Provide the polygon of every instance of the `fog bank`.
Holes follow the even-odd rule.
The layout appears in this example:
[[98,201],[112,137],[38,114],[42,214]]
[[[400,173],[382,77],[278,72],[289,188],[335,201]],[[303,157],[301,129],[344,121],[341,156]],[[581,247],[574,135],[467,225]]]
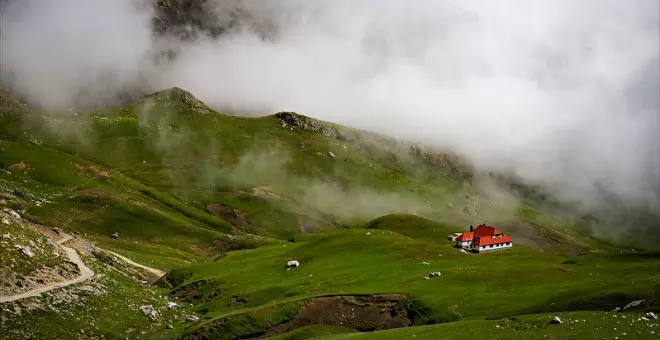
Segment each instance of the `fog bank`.
[[[599,207],[603,188],[630,204],[660,209],[660,114],[659,3],[653,0],[513,1],[356,1],[230,1],[210,0],[209,9],[221,21],[238,9],[250,14],[240,29],[217,39],[205,38],[185,42],[172,37],[154,37],[150,21],[154,14],[149,2],[122,0],[19,0],[3,7],[0,23],[0,56],[3,81],[33,102],[52,108],[65,108],[77,102],[102,102],[118,92],[134,89],[152,90],[175,86],[185,88],[210,105],[236,114],[261,115],[287,110],[338,123],[456,150],[482,170],[515,172],[530,183],[542,183],[561,199],[578,200],[587,207]],[[165,46],[175,48],[180,54],[170,63],[154,63],[154,55]],[[272,33],[264,39],[263,29]]]

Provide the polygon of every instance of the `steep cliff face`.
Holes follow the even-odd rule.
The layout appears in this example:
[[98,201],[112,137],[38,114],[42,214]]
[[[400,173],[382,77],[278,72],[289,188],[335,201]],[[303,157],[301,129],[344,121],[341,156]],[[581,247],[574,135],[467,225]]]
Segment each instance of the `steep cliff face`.
[[277,30],[274,22],[268,19],[268,13],[261,13],[253,11],[247,2],[240,0],[220,1],[198,0],[154,0],[155,15],[153,21],[154,34],[172,36],[185,40],[193,40],[202,36],[214,38],[245,30],[255,33],[263,39],[273,38]]

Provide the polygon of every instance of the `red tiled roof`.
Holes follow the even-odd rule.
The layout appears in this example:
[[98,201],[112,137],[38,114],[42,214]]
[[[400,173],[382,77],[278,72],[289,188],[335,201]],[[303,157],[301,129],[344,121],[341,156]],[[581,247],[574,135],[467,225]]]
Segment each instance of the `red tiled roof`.
[[487,236],[491,236],[499,234],[502,234],[502,232],[496,228],[484,225],[481,225],[477,227],[473,231],[476,236],[480,236],[482,237]]
[[458,236],[455,240],[460,242],[467,241],[472,241],[474,237],[474,233],[472,232],[464,232],[464,233]]
[[502,235],[504,236],[497,237],[487,236],[477,237],[473,244],[476,246],[485,246],[504,243],[512,242],[512,241],[511,237],[507,235]]

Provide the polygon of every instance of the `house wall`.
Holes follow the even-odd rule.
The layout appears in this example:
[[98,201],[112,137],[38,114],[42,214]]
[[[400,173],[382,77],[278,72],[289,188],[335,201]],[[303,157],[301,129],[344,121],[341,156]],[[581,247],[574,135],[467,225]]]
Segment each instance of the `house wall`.
[[470,241],[457,241],[456,243],[458,247],[463,247],[463,248],[467,247],[471,247],[472,246],[472,242]]
[[512,248],[512,242],[507,245],[508,244],[499,244],[501,245],[495,244],[491,246],[475,246],[474,248],[479,252],[483,252],[495,250],[510,248]]

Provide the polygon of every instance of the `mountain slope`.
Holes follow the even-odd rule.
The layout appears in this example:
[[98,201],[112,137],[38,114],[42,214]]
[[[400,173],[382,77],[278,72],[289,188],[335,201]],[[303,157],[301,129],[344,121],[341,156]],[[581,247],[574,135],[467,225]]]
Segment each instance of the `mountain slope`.
[[[643,253],[624,254],[620,248],[584,234],[574,227],[580,221],[528,187],[513,194],[504,180],[474,171],[455,155],[287,112],[259,118],[221,115],[182,89],[175,88],[143,97],[129,105],[86,112],[41,112],[27,107],[2,92],[0,98],[0,172],[1,204],[31,221],[73,233],[139,263],[169,271],[157,286],[144,287],[125,281],[114,285],[112,299],[122,301],[129,296],[160,294],[186,302],[186,311],[203,317],[200,321],[178,324],[169,332],[164,327],[174,319],[161,319],[150,324],[149,334],[185,337],[226,335],[225,339],[293,331],[310,319],[309,308],[329,303],[328,295],[339,296],[341,310],[361,299],[393,309],[401,325],[446,322],[468,318],[499,317],[543,312],[585,309],[605,310],[638,298],[646,300],[639,309],[657,309],[659,258]],[[509,251],[477,255],[463,253],[452,247],[446,235],[480,223],[494,224],[514,237],[515,247]],[[119,328],[144,325],[145,319],[133,309],[119,324],[101,320],[95,328],[114,336],[123,332]],[[61,316],[47,313],[23,315],[20,320],[3,310],[14,325],[47,325],[61,322]],[[105,257],[84,257],[97,265],[93,270],[103,273]],[[363,331],[383,328],[384,323],[346,326]],[[297,258],[302,267],[287,272],[283,264]],[[90,306],[105,303],[107,298],[89,296]],[[113,302],[111,313],[120,314],[128,307]],[[68,329],[47,335],[36,329],[36,336],[66,336]],[[9,244],[6,252],[19,261],[25,261]],[[337,318],[323,314],[329,324],[344,327]],[[432,271],[442,271],[440,278],[423,279]],[[382,302],[376,293],[398,298]],[[88,311],[78,304],[76,312]],[[127,330],[126,336],[140,338]]]

